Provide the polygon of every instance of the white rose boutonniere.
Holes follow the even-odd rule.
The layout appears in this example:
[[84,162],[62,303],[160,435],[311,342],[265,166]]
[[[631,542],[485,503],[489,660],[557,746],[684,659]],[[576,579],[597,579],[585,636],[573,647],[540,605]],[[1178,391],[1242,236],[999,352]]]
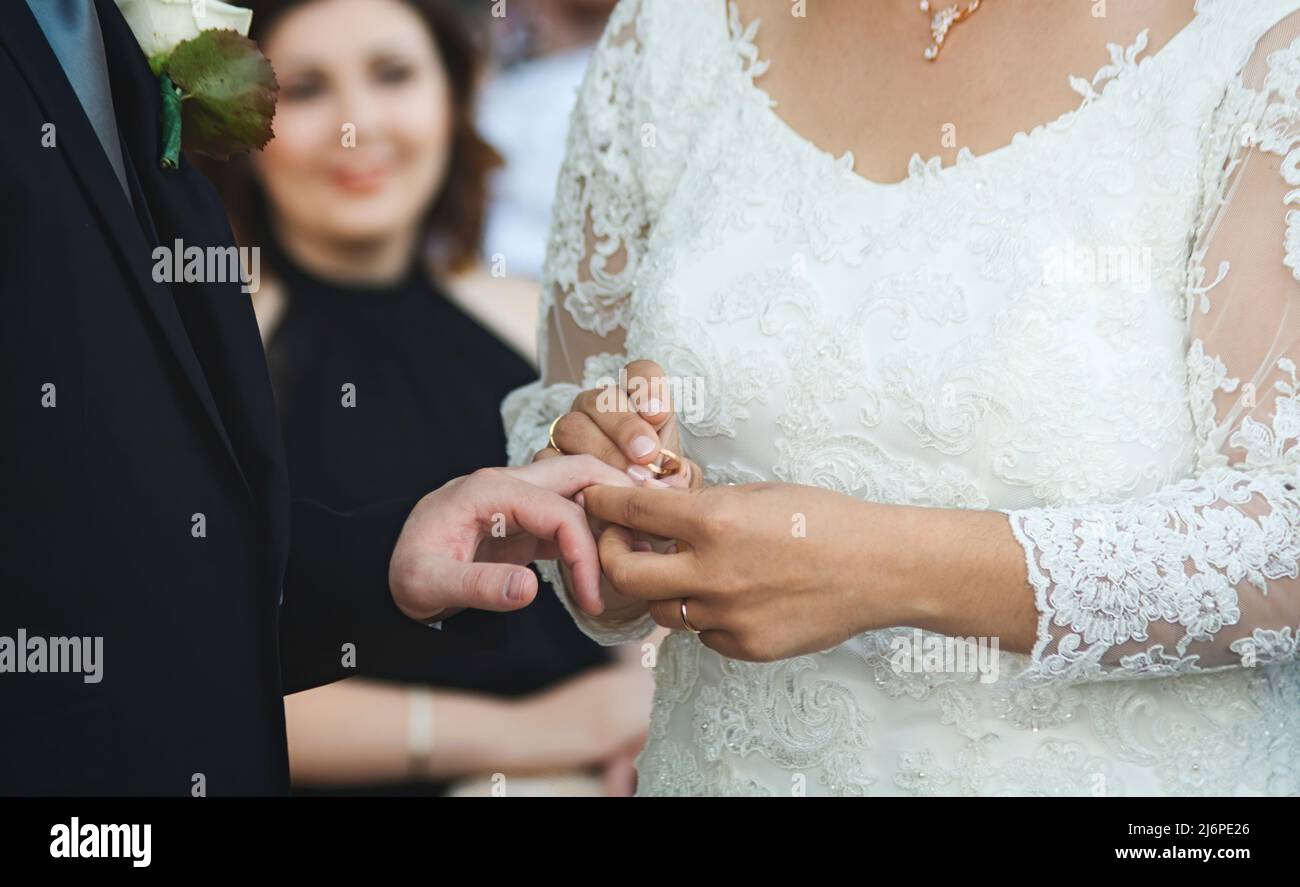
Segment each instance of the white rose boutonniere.
[[278,86],[271,64],[247,36],[253,11],[216,0],[114,0],[159,79],[162,98],[162,139],[161,162],[165,168],[177,168],[181,148],[221,160],[264,146],[271,138]]

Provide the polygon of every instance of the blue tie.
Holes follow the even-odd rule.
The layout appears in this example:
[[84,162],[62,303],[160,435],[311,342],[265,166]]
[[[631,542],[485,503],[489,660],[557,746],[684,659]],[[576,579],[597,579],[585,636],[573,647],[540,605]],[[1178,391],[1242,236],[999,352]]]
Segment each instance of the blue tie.
[[130,194],[116,121],[100,24],[92,0],[26,0],[74,90],[129,201]]

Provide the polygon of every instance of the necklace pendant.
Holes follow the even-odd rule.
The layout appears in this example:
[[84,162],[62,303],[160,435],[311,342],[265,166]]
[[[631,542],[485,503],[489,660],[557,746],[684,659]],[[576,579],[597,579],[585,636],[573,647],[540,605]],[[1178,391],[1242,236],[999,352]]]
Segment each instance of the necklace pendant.
[[[932,44],[924,50],[923,57],[929,61],[936,61],[944,43],[952,27],[956,24],[963,21],[978,9],[983,0],[970,0],[965,9],[955,4],[934,12],[930,25]],[[930,0],[920,0],[920,8],[922,12],[930,14],[933,8]]]

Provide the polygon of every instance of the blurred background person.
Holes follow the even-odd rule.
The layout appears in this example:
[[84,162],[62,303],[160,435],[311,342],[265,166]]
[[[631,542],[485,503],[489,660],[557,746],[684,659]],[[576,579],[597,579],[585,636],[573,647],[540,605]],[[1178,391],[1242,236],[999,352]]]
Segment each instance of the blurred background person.
[[[536,287],[484,273],[478,260],[486,203],[486,177],[501,158],[475,130],[473,104],[478,55],[456,8],[443,0],[272,0],[254,3],[253,36],[275,66],[281,86],[274,141],[260,154],[213,170],[242,244],[262,247],[262,285],[254,297],[281,416],[293,492],[342,510],[437,487],[453,477],[507,461],[499,404],[506,393],[534,378],[530,361],[536,314]],[[392,668],[387,683],[353,680],[285,697],[291,767],[298,792],[443,794],[486,792],[496,783],[475,774],[504,773],[507,793],[629,794],[634,786],[632,763],[648,724],[652,678],[637,646],[614,654],[583,637],[549,589],[529,608],[509,614],[464,613],[454,618],[418,673]],[[414,623],[385,650],[356,652],[382,661],[404,645],[427,641],[428,628]]]
[[[513,0],[504,18],[483,17],[488,25],[498,69],[487,79],[478,107],[478,128],[503,157],[505,162],[489,179],[489,204],[482,252],[492,267],[504,270],[510,278],[540,281],[555,188],[565,149],[568,118],[591,52],[615,4],[615,0]],[[490,8],[480,1],[478,9]]]

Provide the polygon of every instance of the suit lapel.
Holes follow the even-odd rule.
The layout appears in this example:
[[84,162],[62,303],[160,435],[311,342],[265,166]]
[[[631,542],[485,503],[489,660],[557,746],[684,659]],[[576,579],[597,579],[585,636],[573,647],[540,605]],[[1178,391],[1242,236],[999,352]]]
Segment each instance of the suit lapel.
[[[197,369],[215,417],[238,459],[245,482],[265,507],[273,542],[283,558],[288,531],[288,489],[278,417],[251,299],[237,280],[205,280],[198,282],[174,281],[165,296]],[[111,0],[97,0],[121,134],[162,244],[172,247],[177,239],[187,246],[229,248],[236,242],[214,188],[182,155],[179,169],[165,170],[160,167],[160,100],[157,82],[129,29]]]
[[[0,40],[7,48],[48,120],[55,125],[57,145],[99,218],[102,230],[116,247],[126,275],[136,285],[231,459],[239,470],[238,461],[167,285],[154,282],[152,249],[86,115],[59,62],[25,2],[0,1]],[[101,5],[100,13],[110,65],[112,53],[107,35],[110,23],[123,24],[114,6],[108,2],[109,16]]]
[[[116,248],[126,274],[139,290],[209,419],[238,470],[239,463],[189,341],[167,285],[152,281],[153,252],[94,131],[55,54],[25,3],[0,3],[0,41],[5,44],[48,120],[56,127],[57,144],[99,217],[101,228]],[[120,17],[111,3],[112,16],[106,16],[100,8],[100,18]],[[105,32],[109,22],[103,21]]]

